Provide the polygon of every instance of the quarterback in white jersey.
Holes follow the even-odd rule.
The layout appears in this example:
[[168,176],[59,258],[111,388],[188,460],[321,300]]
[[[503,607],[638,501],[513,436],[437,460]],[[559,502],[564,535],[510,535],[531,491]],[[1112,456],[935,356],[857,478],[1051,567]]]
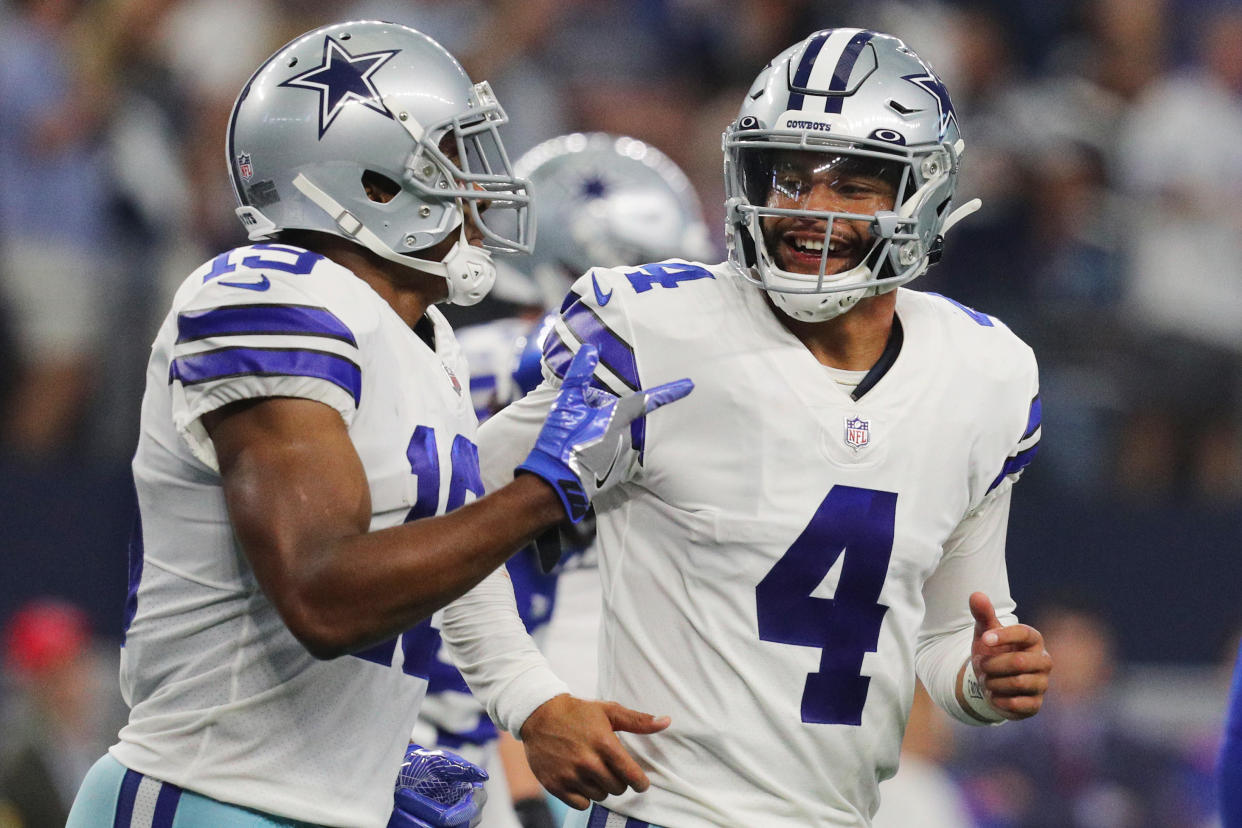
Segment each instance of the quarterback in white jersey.
[[[537,534],[583,512],[592,497],[620,481],[600,464],[632,453],[627,427],[644,413],[689,392],[689,382],[621,399],[586,387],[596,356],[583,348],[520,479],[483,497],[466,367],[455,337],[433,302],[477,303],[496,277],[488,249],[528,250],[526,184],[513,176],[496,130],[506,119],[486,84],[472,84],[456,60],[425,35],[391,23],[356,21],[324,27],[291,42],[259,68],[235,104],[228,132],[229,166],[253,244],[219,255],[188,276],[152,346],[134,471],[140,510],[131,550],[121,680],[132,714],[117,743],[86,777],[69,817],[70,828],[322,825],[443,827],[477,817],[482,772],[462,760],[406,749],[435,646],[425,619],[443,607],[442,635],[459,667],[497,724],[560,756],[540,780],[563,796],[598,799],[647,782],[612,730],[659,731],[667,722],[617,705],[575,699],[549,670],[520,623],[502,563]],[[517,232],[504,236],[482,216],[481,201],[495,214],[516,212]]]
[[625,741],[652,780],[647,793],[610,798],[570,825],[749,826],[867,826],[878,804],[878,782],[894,773],[917,674],[938,704],[960,721],[979,724],[1032,715],[1039,709],[1051,664],[1038,631],[1016,621],[1003,558],[1011,487],[1035,451],[1041,433],[1037,370],[1033,352],[999,321],[940,296],[901,288],[938,257],[943,234],[962,213],[949,212],[962,145],[947,94],[931,70],[895,37],[850,28],[819,32],[780,55],[763,71],[725,138],[730,260],[717,266],[676,260],[634,268],[594,269],[578,280],[544,349],[545,385],[485,423],[479,434],[485,485],[504,481],[537,429],[573,354],[589,344],[600,354],[595,381],[613,393],[682,375],[694,376],[696,392],[660,419],[633,425],[634,467],[626,482],[595,501],[605,609],[600,645],[600,695],[668,712],[672,726],[642,743]]

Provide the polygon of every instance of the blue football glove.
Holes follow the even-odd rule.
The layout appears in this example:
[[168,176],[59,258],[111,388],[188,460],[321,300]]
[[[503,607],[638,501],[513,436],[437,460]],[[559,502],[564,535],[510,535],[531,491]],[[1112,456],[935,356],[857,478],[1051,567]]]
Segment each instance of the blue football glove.
[[681,379],[644,391],[638,391],[621,398],[590,385],[599,354],[594,346],[583,343],[567,368],[560,392],[528,457],[516,470],[532,473],[547,481],[557,492],[571,521],[577,523],[586,514],[592,497],[621,481],[630,464],[625,456],[632,449],[629,425],[636,419],[665,404],[686,396],[694,388],[691,379]]
[[429,750],[410,743],[396,782],[393,813],[387,828],[471,828],[479,823],[486,796],[482,783],[489,778],[486,771],[452,752],[441,749]]

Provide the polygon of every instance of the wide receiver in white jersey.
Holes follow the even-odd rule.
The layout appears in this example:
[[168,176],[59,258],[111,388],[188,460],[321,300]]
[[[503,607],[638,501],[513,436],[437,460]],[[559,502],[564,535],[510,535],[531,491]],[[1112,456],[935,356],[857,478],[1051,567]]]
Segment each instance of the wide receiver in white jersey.
[[[600,645],[600,696],[655,707],[673,719],[669,729],[643,740],[623,739],[652,780],[647,793],[610,798],[566,826],[867,826],[877,806],[879,781],[894,773],[917,674],[938,704],[961,722],[987,723],[1030,716],[1038,711],[1052,664],[1037,630],[1016,622],[1003,555],[1011,488],[1041,436],[1037,370],[1031,350],[999,321],[940,296],[900,288],[939,257],[944,232],[978,203],[950,209],[963,145],[949,97],[938,77],[896,37],[854,29],[822,30],[777,56],[760,74],[724,137],[729,260],[715,266],[676,260],[635,268],[594,269],[578,280],[544,349],[545,385],[490,420],[479,432],[485,484],[503,481],[532,440],[574,353],[590,344],[599,350],[596,383],[616,393],[692,372],[696,392],[661,416],[633,426],[633,475],[595,502],[605,609]],[[548,759],[528,744],[532,768]]]
[[[237,100],[228,129],[228,158],[243,221],[257,243],[222,254],[198,269],[182,285],[152,347],[134,473],[141,513],[132,544],[121,681],[132,714],[115,747],[91,769],[72,810],[70,826],[385,825],[437,826],[478,808],[464,799],[417,800],[421,812],[394,811],[394,785],[425,684],[430,653],[419,623],[445,604],[442,635],[495,721],[560,757],[543,781],[562,795],[597,799],[647,782],[611,732],[616,727],[654,733],[665,722],[621,707],[566,696],[520,625],[502,562],[537,533],[583,511],[592,494],[614,483],[607,464],[629,450],[627,425],[638,413],[687,393],[686,384],[622,400],[586,388],[594,357],[586,349],[520,480],[483,497],[465,365],[451,331],[432,302],[476,302],[496,276],[486,246],[517,251],[530,246],[524,220],[513,237],[500,236],[483,217],[481,208],[529,214],[525,184],[512,175],[496,130],[506,119],[486,84],[472,84],[456,60],[428,37],[401,26],[365,20],[324,27],[294,40],[260,67]],[[441,776],[437,790],[457,790],[455,781]]]

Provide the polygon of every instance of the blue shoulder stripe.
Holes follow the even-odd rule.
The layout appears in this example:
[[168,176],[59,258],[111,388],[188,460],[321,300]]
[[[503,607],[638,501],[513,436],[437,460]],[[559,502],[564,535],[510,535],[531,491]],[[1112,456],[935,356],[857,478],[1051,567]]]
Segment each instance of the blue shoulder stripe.
[[356,341],[350,329],[335,315],[325,308],[309,306],[280,304],[250,304],[227,306],[178,314],[178,344],[223,335],[272,334],[316,336],[340,340],[356,346]]
[[[570,350],[554,328],[549,330],[543,345],[543,359],[557,377],[563,379],[575,352]],[[616,390],[608,387],[599,379],[598,375],[593,375],[591,386],[612,394],[616,395]],[[525,393],[529,393],[528,389]]]
[[573,355],[556,330],[551,329],[543,345],[543,358],[549,367],[557,377],[563,379]]
[[560,307],[557,312],[559,314],[563,313],[576,302],[582,298],[582,295],[571,289],[564,298]]
[[1040,427],[1042,419],[1042,403],[1038,393],[1031,401],[1027,427],[1021,439],[1025,440],[1032,436],[1036,430]]
[[356,363],[333,353],[300,349],[268,349],[239,347],[214,350],[174,359],[170,367],[170,381],[179,380],[186,386],[236,376],[302,376],[323,379],[340,387],[353,397],[355,405],[359,404],[361,391],[361,369]]
[[1007,476],[1021,472],[1032,462],[1039,447],[1037,444],[1013,456],[1006,460],[1000,473],[989,487],[989,492],[998,486]]
[[598,350],[600,363],[607,368],[632,390],[638,390],[640,385],[635,356],[632,347],[610,329],[589,306],[582,302],[576,302],[561,317],[581,342],[593,344]]
[[[544,344],[543,357],[546,363],[556,376],[563,379],[573,354],[565,344],[555,329],[550,329]],[[630,424],[632,446],[639,452],[639,461],[642,462],[645,445],[645,417],[639,417]],[[613,394],[615,392],[602,384],[596,375],[592,380],[592,385]]]

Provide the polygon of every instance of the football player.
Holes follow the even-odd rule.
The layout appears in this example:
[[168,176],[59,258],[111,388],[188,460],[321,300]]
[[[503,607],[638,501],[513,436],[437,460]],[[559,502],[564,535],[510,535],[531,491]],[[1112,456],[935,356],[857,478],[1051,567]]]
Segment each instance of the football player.
[[[720,265],[683,261],[591,270],[578,280],[542,350],[545,384],[490,420],[480,432],[485,484],[512,478],[576,353],[593,345],[600,355],[594,382],[615,394],[693,372],[696,392],[660,416],[632,426],[634,473],[594,502],[604,599],[599,694],[668,711],[674,724],[646,741],[622,737],[652,781],[646,794],[615,796],[577,816],[580,825],[727,826],[866,826],[877,807],[878,782],[894,773],[917,674],[937,703],[961,722],[986,725],[1036,714],[1052,667],[1039,632],[1016,621],[1003,554],[1011,489],[1033,455],[1041,433],[1036,361],[1030,349],[999,320],[939,296],[902,287],[939,258],[944,234],[978,202],[954,208],[953,197],[964,145],[949,94],[936,74],[898,38],[859,29],[821,30],[780,54],[760,73],[724,136],[728,260]],[[527,743],[533,769],[555,759]]]
[[[497,130],[507,119],[486,83],[474,84],[441,45],[410,28],[364,20],[318,28],[283,47],[256,71],[235,103],[227,133],[227,159],[251,245],[220,254],[186,278],[153,344],[133,470],[141,513],[132,537],[121,683],[131,714],[116,743],[83,781],[69,826],[386,825],[394,807],[394,785],[423,692],[431,653],[420,622],[444,605],[443,637],[496,722],[562,757],[541,780],[554,792],[598,799],[647,782],[611,730],[658,731],[667,721],[615,705],[574,699],[548,669],[520,624],[502,562],[537,533],[581,512],[624,471],[630,420],[689,391],[689,382],[621,399],[586,386],[596,355],[583,348],[521,478],[483,498],[464,360],[435,302],[471,303],[483,298],[496,275],[488,250],[526,251],[530,243],[527,187],[513,175]],[[443,822],[476,816],[474,804],[439,798],[431,810],[396,814]],[[516,214],[514,234],[497,232],[494,216]],[[443,785],[473,798],[476,785],[446,778]]]
[[[503,277],[526,287],[526,295],[539,298],[529,314],[465,327],[456,332],[470,370],[470,387],[479,421],[539,385],[541,346],[556,317],[546,309],[558,308],[576,277],[593,263],[608,266],[632,266],[677,256],[702,259],[712,253],[697,194],[681,169],[657,148],[628,136],[576,133],[548,139],[514,162],[515,175],[528,183],[536,197],[531,208],[540,234],[532,254],[508,259],[514,272]],[[599,621],[599,580],[593,552],[587,550],[590,539],[578,525],[554,574],[540,572],[532,551],[516,555],[507,561],[521,617],[556,671],[575,695],[595,696],[595,634]],[[488,787],[502,788],[509,765],[497,764],[497,732],[455,668],[442,653],[431,664],[428,688],[413,738],[418,744],[446,747],[489,769]],[[520,815],[508,813],[503,790],[492,789],[480,825],[484,828],[502,828],[530,820],[544,808],[542,795],[523,798]],[[520,761],[520,750],[506,754]]]

